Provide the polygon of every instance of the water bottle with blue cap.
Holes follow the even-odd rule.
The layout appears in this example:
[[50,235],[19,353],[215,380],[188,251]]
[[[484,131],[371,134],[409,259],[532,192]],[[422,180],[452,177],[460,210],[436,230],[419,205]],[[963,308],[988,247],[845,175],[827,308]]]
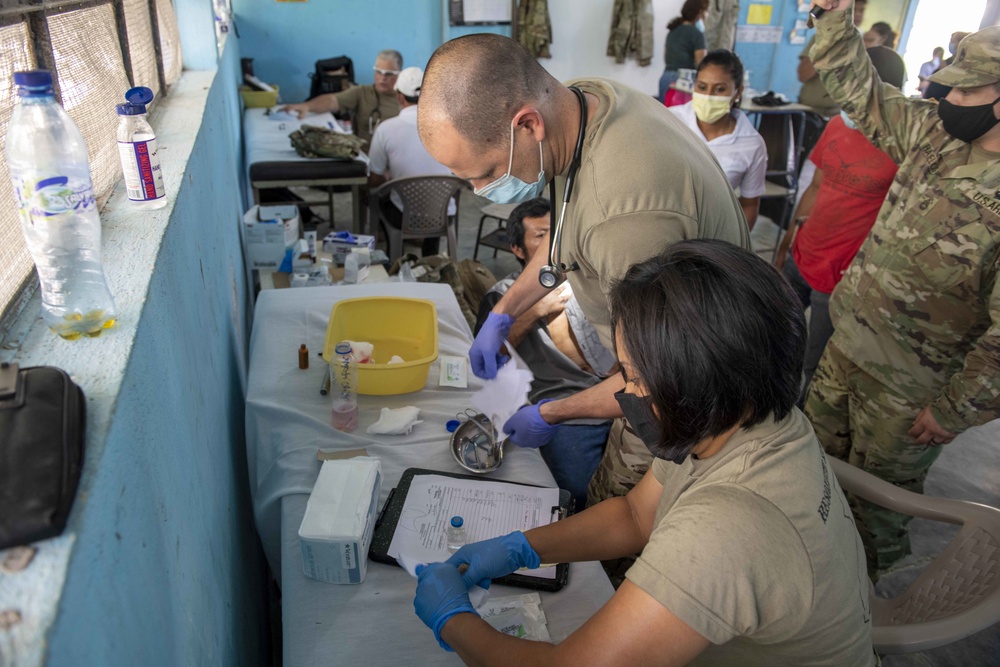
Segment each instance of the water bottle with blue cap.
[[115,323],[115,304],[105,279],[101,257],[101,225],[91,179],[87,147],[78,127],[56,100],[51,72],[43,70],[13,72],[19,103],[14,109],[8,128],[5,149],[26,245],[36,266],[41,288],[42,312],[46,325],[61,337],[72,340],[83,336],[96,337]]
[[117,105],[116,110],[119,117],[119,123],[116,135],[128,198],[137,209],[158,209],[164,207],[167,202],[159,159],[157,153],[156,137],[146,118],[147,106],[153,99],[153,93],[150,88],[140,86],[129,89],[125,95],[126,103]]

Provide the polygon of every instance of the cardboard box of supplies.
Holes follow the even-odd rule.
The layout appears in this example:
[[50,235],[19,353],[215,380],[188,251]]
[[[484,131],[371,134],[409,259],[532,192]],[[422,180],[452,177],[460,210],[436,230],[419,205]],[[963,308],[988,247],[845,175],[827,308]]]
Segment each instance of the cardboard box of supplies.
[[370,235],[338,233],[331,232],[323,240],[323,252],[330,253],[337,264],[343,265],[346,257],[350,253],[352,249],[359,248],[367,248],[373,252],[375,248],[375,237]]
[[336,584],[357,584],[364,580],[367,567],[367,556],[375,524],[381,483],[380,461],[376,458],[360,456],[345,460],[328,460],[323,462],[321,470],[308,500],[306,511],[299,529],[300,546],[305,577]]

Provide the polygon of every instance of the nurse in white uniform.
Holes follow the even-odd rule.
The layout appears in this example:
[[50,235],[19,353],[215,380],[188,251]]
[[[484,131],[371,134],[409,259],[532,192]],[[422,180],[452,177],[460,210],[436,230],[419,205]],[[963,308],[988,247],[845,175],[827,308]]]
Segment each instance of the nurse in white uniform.
[[743,92],[743,65],[739,57],[728,49],[711,50],[698,65],[692,101],[686,104],[669,108],[706,143],[722,167],[733,189],[737,192],[748,226],[752,229],[758,216],[760,197],[764,193],[767,152],[764,140],[739,108]]

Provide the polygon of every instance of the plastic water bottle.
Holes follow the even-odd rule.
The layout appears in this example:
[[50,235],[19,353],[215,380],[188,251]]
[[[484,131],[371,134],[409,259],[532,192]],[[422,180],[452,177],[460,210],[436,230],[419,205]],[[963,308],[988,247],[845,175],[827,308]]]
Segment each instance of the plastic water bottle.
[[13,111],[6,139],[6,154],[27,247],[36,265],[41,287],[43,314],[46,324],[62,338],[75,339],[83,335],[95,337],[115,323],[114,301],[105,281],[100,252],[101,226],[90,175],[87,149],[82,135],[72,119],[55,100],[50,71],[14,72],[20,102]]
[[152,101],[153,95],[151,89],[144,87],[136,87],[127,91],[125,96],[127,103],[116,106],[119,122],[116,135],[126,188],[127,195],[134,207],[141,209],[158,209],[164,207],[167,203],[160,164],[157,151],[155,134],[146,119],[146,105]]
[[466,542],[466,537],[463,518],[460,516],[453,516],[450,521],[450,524],[447,530],[447,548],[450,553],[456,553]]
[[331,422],[333,427],[344,432],[352,432],[358,427],[359,415],[357,400],[358,374],[357,363],[353,356],[351,345],[346,342],[340,342],[335,348],[335,355],[330,364],[331,380],[331,392],[333,396],[331,410]]

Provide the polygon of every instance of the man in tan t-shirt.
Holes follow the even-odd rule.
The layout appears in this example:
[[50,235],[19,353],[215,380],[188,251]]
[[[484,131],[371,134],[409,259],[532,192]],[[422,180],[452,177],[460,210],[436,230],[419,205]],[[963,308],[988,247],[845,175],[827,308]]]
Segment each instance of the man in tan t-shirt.
[[[749,249],[749,233],[738,201],[713,155],[678,119],[650,96],[611,80],[589,79],[574,82],[586,102],[585,131],[579,163],[565,217],[561,244],[555,243],[556,260],[571,268],[566,274],[586,318],[595,327],[607,349],[613,349],[607,293],[631,265],[654,256],[677,240],[714,237]],[[438,49],[428,63],[423,84],[418,129],[430,154],[495,202],[520,202],[540,195],[554,177],[568,175],[583,124],[581,101],[575,91],[554,79],[518,43],[498,35],[478,34],[452,40]],[[623,387],[619,374],[600,384],[568,398],[523,408],[504,427],[515,444],[534,448],[548,443],[558,423],[579,418],[619,418],[623,415],[613,395]],[[475,375],[490,379],[503,362],[499,350],[514,320],[550,291],[539,283],[539,271],[548,261],[547,253],[539,251],[489,315],[469,353]],[[622,495],[643,476],[651,458],[647,450],[618,421],[617,437],[611,440],[597,477],[615,482],[604,485],[598,496]]]
[[400,108],[394,88],[403,64],[402,54],[394,50],[383,50],[378,54],[374,67],[375,77],[374,84],[353,86],[340,92],[320,95],[303,103],[287,105],[281,110],[296,113],[300,119],[308,114],[349,111],[352,116],[353,133],[369,145],[376,126],[383,120],[394,117],[399,114]]

